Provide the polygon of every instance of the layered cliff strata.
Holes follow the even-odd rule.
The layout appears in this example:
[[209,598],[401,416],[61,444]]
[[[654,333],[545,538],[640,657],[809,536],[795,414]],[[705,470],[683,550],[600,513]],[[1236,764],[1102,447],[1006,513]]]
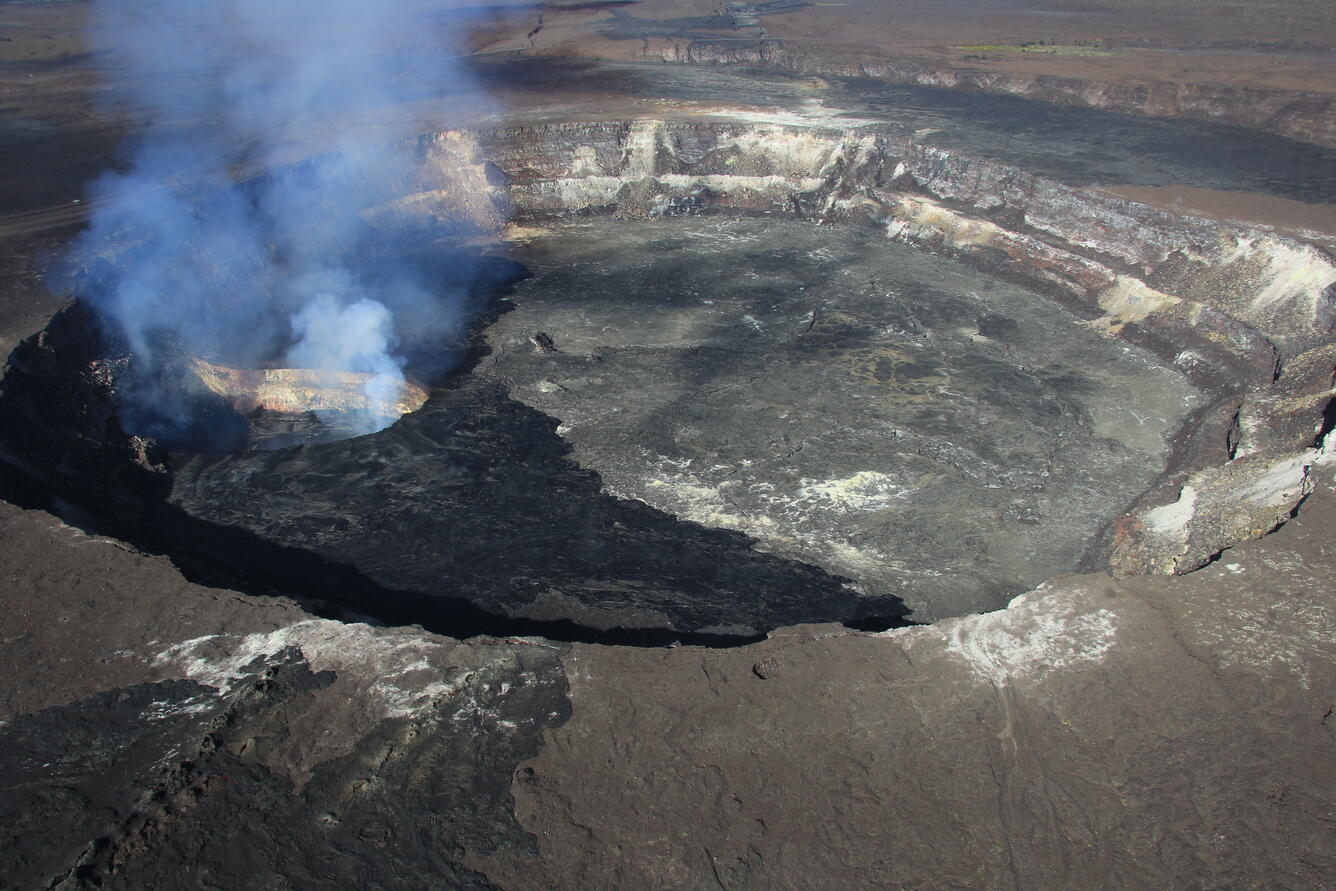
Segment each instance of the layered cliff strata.
[[322,412],[364,412],[377,416],[395,418],[420,408],[427,398],[427,390],[416,382],[388,380],[380,383],[373,375],[312,369],[284,368],[237,369],[218,365],[195,357],[189,364],[204,388],[228,401],[237,411],[247,415],[258,410],[283,413]]

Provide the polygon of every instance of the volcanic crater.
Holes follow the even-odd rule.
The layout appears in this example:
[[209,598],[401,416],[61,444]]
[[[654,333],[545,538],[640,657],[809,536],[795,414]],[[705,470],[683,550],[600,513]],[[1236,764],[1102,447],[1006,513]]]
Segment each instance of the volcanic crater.
[[1335,267],[1326,251],[1300,238],[1175,215],[865,124],[834,127],[740,115],[731,120],[578,122],[435,134],[384,149],[411,159],[412,177],[389,184],[361,216],[383,235],[368,269],[406,252],[432,257],[434,293],[472,323],[449,343],[416,336],[409,318],[397,332],[410,379],[385,430],[357,437],[337,419],[357,381],[307,371],[228,367],[224,357],[176,356],[195,419],[186,436],[162,439],[124,422],[124,395],[136,387],[134,360],[78,301],[13,353],[0,396],[7,495],[172,556],[192,575],[242,589],[296,595],[325,615],[422,626],[459,636],[481,633],[634,644],[747,642],[783,625],[830,620],[875,629],[994,609],[1058,573],[1104,568],[1120,573],[1186,572],[1284,521],[1304,497],[1331,420]]

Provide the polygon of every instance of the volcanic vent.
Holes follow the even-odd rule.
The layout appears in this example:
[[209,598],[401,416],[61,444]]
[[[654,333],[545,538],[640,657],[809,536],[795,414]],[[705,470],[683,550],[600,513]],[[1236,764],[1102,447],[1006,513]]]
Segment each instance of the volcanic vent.
[[228,401],[236,409],[244,413],[266,411],[287,414],[334,412],[367,412],[377,417],[395,419],[422,406],[427,397],[427,389],[411,381],[389,382],[381,391],[373,375],[347,372],[284,368],[236,369],[213,364],[196,356],[189,366],[205,388]]
[[387,427],[400,417],[421,407],[429,395],[425,387],[410,379],[396,376],[380,379],[371,374],[296,368],[228,368],[194,356],[187,364],[193,376],[182,381],[185,388],[200,387],[223,400],[231,408],[248,419],[247,444],[253,448],[275,448],[306,442],[337,440]]

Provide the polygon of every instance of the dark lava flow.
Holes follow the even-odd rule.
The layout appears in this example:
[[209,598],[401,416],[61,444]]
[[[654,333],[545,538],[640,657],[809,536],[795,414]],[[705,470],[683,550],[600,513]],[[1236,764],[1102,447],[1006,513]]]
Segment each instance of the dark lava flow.
[[[575,465],[553,419],[510,398],[503,388],[457,372],[439,382],[427,404],[380,433],[348,440],[276,450],[205,454],[171,451],[122,431],[116,409],[117,350],[97,336],[89,310],[77,302],[13,352],[0,395],[3,495],[23,505],[57,510],[67,517],[173,558],[191,580],[253,592],[299,597],[323,615],[420,626],[456,637],[540,635],[551,639],[637,645],[746,643],[777,627],[805,622],[845,620],[876,628],[907,624],[905,606],[896,597],[864,598],[846,587],[847,580],[801,562],[758,553],[746,535],[704,527],[602,492],[600,476]],[[523,272],[505,261],[485,261],[491,281],[473,293],[477,333],[504,311],[503,294]]]
[[[349,750],[317,765],[297,790],[274,783],[287,737],[309,719],[312,698],[336,679],[332,671],[315,671],[295,647],[251,664],[241,695],[221,696],[194,681],[172,680],[111,690],[71,703],[23,715],[0,727],[0,815],[0,848],[6,851],[6,887],[40,887],[66,869],[78,887],[104,887],[103,876],[123,876],[111,887],[255,887],[255,877],[278,874],[307,877],[298,887],[495,888],[460,862],[462,849],[488,852],[506,844],[527,851],[534,841],[514,817],[511,785],[515,770],[541,750],[544,730],[564,723],[571,710],[557,648],[517,647],[514,668],[479,667],[465,694],[446,698],[426,732],[405,734],[403,720],[387,720],[366,731]],[[182,823],[180,810],[159,822],[126,805],[131,802],[165,803],[185,801],[193,822]],[[349,778],[363,776],[368,762],[379,764],[377,782],[350,796]],[[147,844],[163,856],[134,858]],[[442,757],[442,752],[486,753],[481,757]],[[124,882],[127,860],[134,860],[134,881]],[[392,748],[395,758],[376,757]]]

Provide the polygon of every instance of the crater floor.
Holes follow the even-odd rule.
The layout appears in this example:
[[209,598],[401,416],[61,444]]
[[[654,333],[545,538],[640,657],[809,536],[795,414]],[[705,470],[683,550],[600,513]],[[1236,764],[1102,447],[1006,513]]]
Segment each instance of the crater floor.
[[[798,221],[678,218],[633,223],[608,218],[565,223],[531,234],[519,257],[537,273],[511,297],[518,307],[489,329],[492,353],[478,372],[503,379],[513,396],[557,419],[580,464],[599,473],[607,490],[702,524],[741,531],[760,539],[764,548],[856,580],[864,593],[903,598],[919,621],[992,609],[1054,574],[1072,571],[1097,531],[1164,470],[1170,437],[1200,397],[1180,373],[1141,349],[1103,337],[1047,299],[947,260],[887,241],[877,229],[827,229]],[[534,347],[537,332],[550,336],[553,348]]]

